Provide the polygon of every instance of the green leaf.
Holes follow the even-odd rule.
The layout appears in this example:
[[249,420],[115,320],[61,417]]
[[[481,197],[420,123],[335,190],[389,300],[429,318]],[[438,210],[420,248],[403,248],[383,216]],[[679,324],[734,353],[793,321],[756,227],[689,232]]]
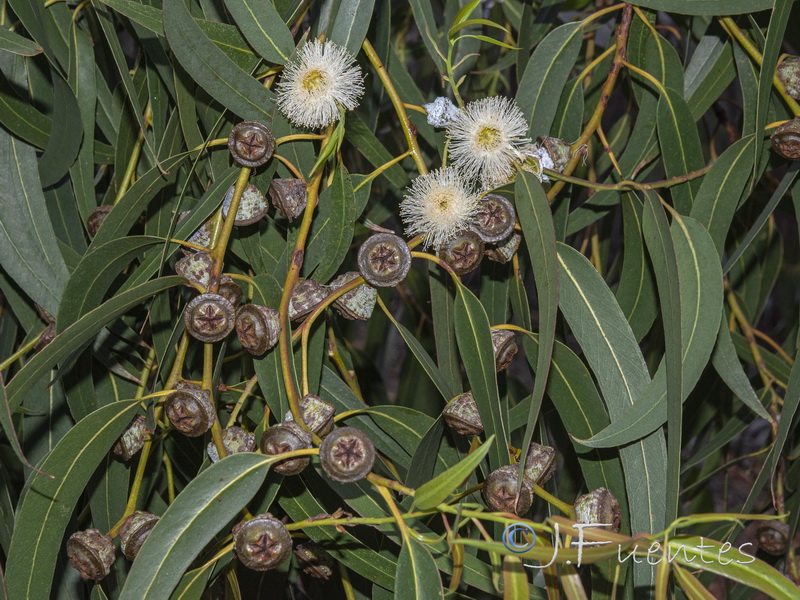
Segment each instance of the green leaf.
[[490,470],[495,470],[509,463],[506,420],[501,409],[497,384],[494,355],[489,323],[484,310],[478,298],[462,285],[458,285],[455,307],[455,329],[457,342],[474,398],[477,404],[487,437],[495,435],[497,439],[489,455]]
[[456,395],[446,379],[433,361],[430,356],[413,334],[404,326],[395,319],[392,314],[387,312],[387,316],[397,329],[401,336],[441,394],[445,401],[449,400]]
[[726,313],[722,312],[716,344],[712,356],[712,364],[721,378],[735,395],[747,406],[753,410],[757,415],[771,422],[772,418],[759,400],[741,364],[738,359],[728,326]]
[[438,569],[430,553],[424,545],[406,535],[402,546],[397,564],[395,598],[397,600],[439,600],[443,594],[441,579]]
[[274,103],[274,94],[245,72],[215,46],[193,20],[183,0],[163,0],[164,28],[169,45],[177,59],[189,75],[194,80],[217,101],[243,119],[269,123],[271,119],[271,110]]
[[33,150],[29,145],[16,139],[4,130],[0,130],[0,231],[0,263],[5,271],[26,294],[52,314],[56,313],[68,275],[67,269],[56,242],[52,224],[48,216]]
[[[534,275],[538,302],[539,324],[538,351],[536,373],[527,420],[527,425],[521,449],[521,456],[527,456],[532,439],[541,403],[544,397],[552,356],[558,312],[559,280],[559,266],[557,257],[555,228],[548,199],[538,180],[530,173],[523,172],[518,174],[515,186],[515,203]],[[524,469],[524,461],[520,462],[520,480]]]
[[652,269],[646,256],[642,230],[642,204],[633,192],[622,193],[623,233],[623,263],[619,286],[616,292],[616,298],[628,321],[637,340],[641,340],[650,329],[658,313],[655,279]]
[[[597,378],[613,422],[629,411],[649,383],[650,379],[643,357],[625,317],[604,281],[585,257],[571,247],[558,243],[561,277],[559,306]],[[666,451],[663,433],[658,431],[636,443],[620,448],[620,455],[625,475],[630,511],[630,526],[632,532],[659,531],[664,522],[666,492],[664,479],[666,472]],[[634,580],[637,585],[653,585],[654,572],[648,565],[634,566]]]
[[581,46],[583,29],[581,23],[576,22],[559,26],[547,35],[536,48],[527,65],[516,96],[517,103],[527,118],[530,127],[528,135],[532,138],[544,135],[549,135],[552,124],[556,114],[561,93],[575,64]]
[[57,332],[61,332],[88,312],[100,304],[108,289],[123,269],[146,249],[154,245],[164,243],[161,238],[145,236],[131,236],[99,246],[86,253],[66,284],[64,299],[59,307],[57,318]]
[[722,543],[712,539],[688,535],[670,536],[667,550],[676,562],[691,569],[699,568],[727,579],[746,585],[763,593],[774,600],[791,600],[797,596],[797,589],[788,578],[767,563],[754,557],[756,548],[751,542],[732,547],[729,543]]
[[772,8],[773,0],[638,0],[637,5],[655,10],[659,10],[688,15],[723,15],[746,14]]
[[39,172],[42,187],[48,187],[55,184],[66,174],[78,155],[83,134],[83,130],[78,102],[67,82],[58,75],[53,74],[53,101],[54,105],[53,124],[45,151],[39,160]]
[[750,135],[739,140],[726,149],[714,163],[710,171],[703,179],[694,203],[691,209],[690,216],[699,221],[709,232],[720,256],[724,254],[724,244],[740,199],[745,192],[745,187],[752,171],[754,158],[752,146],[756,141],[756,136]]
[[530,595],[528,576],[526,568],[521,559],[515,556],[508,555],[503,558],[503,596],[504,600],[527,600]]
[[328,39],[337,44],[344,47],[354,56],[358,54],[372,21],[375,0],[341,0],[332,24],[329,28]]
[[448,36],[452,38],[453,28],[461,26],[469,17],[475,9],[480,4],[480,0],[471,0],[460,8],[453,19]]
[[250,44],[262,57],[271,62],[279,64],[285,63],[294,49],[294,43],[291,33],[284,23],[271,0],[225,0],[225,5],[238,25],[242,33]]
[[426,0],[409,0],[414,18],[421,37],[431,58],[436,65],[440,73],[445,73],[444,64],[438,45],[439,34],[431,3]]
[[142,600],[163,598],[174,589],[193,560],[224,526],[239,513],[261,487],[271,464],[277,460],[274,456],[261,456],[251,453],[241,453],[231,455],[214,464],[190,482],[177,497],[160,519],[147,538],[127,577],[119,600]]
[[[666,94],[661,96],[658,102],[656,120],[660,145],[667,177],[676,177],[704,167],[704,162],[700,141],[695,122],[685,101],[680,93],[671,88],[666,88]],[[696,179],[669,188],[677,212],[688,215],[695,201],[700,182]]]
[[490,435],[483,444],[454,466],[417,488],[414,497],[414,506],[421,510],[428,510],[433,509],[448,498],[470,475],[477,467],[491,448],[494,441],[494,435]]
[[5,51],[24,56],[34,56],[42,52],[42,48],[37,44],[4,27],[0,27],[0,49]]
[[668,429],[671,433],[668,439],[667,454],[667,489],[669,494],[667,498],[666,521],[670,522],[678,517],[678,491],[680,487],[680,462],[682,422],[682,388],[683,372],[682,359],[683,355],[682,332],[682,290],[680,286],[676,253],[666,216],[655,192],[648,190],[645,193],[645,205],[643,221],[643,232],[655,273],[661,306],[664,331],[665,345],[666,391]]
[[699,120],[732,82],[736,75],[732,45],[730,41],[723,38],[715,32],[710,32],[703,36],[694,52],[685,72],[685,97],[695,120]]
[[335,172],[332,184],[320,194],[318,209],[311,228],[303,267],[305,276],[309,276],[313,272],[314,278],[319,281],[328,281],[339,269],[350,247],[354,232],[355,210],[353,199],[353,188],[350,176],[342,164]]
[[62,551],[62,539],[75,506],[96,467],[130,421],[139,402],[134,400],[114,402],[93,412],[69,431],[39,466],[42,470],[53,475],[52,479],[41,474],[35,474],[20,505],[6,567],[6,586],[11,598],[49,598],[57,558]]
[[[777,63],[792,8],[795,0],[776,0],[769,5],[772,9],[766,39],[763,47],[761,67],[759,72],[757,92],[756,118],[754,124],[754,132],[759,139],[767,123],[770,106],[770,101],[773,91],[772,81],[775,74],[775,67]],[[754,157],[753,165],[759,166],[763,144],[756,144],[753,149]],[[752,132],[744,131],[745,135]]]
[[[722,274],[715,249],[708,233],[700,224],[688,217],[676,217],[671,228],[677,261],[681,296],[681,319],[683,356],[682,401],[686,399],[700,378],[708,362],[716,340],[723,299]],[[618,446],[640,438],[657,429],[667,420],[667,389],[666,372],[662,363],[649,386],[636,398],[640,400],[618,418],[612,417],[612,425],[593,438],[581,442],[592,447],[605,447]]]
[[166,289],[185,283],[185,278],[172,276],[153,280],[116,295],[69,326],[48,345],[31,359],[25,365],[6,386],[10,406],[13,411],[20,405],[26,392],[48,374],[53,366],[65,360],[76,351],[84,347],[105,326],[151,296]]

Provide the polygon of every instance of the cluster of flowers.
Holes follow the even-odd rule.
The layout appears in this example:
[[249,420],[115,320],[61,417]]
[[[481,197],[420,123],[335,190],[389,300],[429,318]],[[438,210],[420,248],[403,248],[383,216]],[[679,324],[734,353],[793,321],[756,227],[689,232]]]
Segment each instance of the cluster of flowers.
[[[424,235],[426,247],[438,249],[468,227],[479,211],[482,194],[512,181],[518,168],[527,170],[544,180],[543,169],[555,167],[547,148],[535,144],[527,137],[528,123],[515,101],[506,97],[497,96],[476,100],[459,109],[448,98],[440,97],[425,107],[430,125],[446,129],[451,165],[415,178],[403,199],[399,210],[408,235]],[[363,75],[353,56],[345,49],[329,41],[322,43],[316,40],[306,44],[286,65],[280,82],[277,87],[277,106],[295,126],[317,129],[328,126],[339,120],[341,111],[354,109],[364,92]]]

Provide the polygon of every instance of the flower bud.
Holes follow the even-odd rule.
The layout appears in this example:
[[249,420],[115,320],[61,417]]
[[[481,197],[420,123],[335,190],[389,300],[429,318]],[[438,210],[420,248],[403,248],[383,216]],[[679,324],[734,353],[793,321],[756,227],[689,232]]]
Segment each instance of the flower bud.
[[281,327],[278,311],[269,307],[251,304],[240,306],[236,314],[236,331],[240,342],[247,351],[256,356],[260,356],[277,344]]
[[587,524],[607,524],[604,528],[615,533],[619,532],[620,526],[620,510],[618,501],[610,491],[605,488],[599,488],[577,498],[574,504],[576,518],[576,522]]
[[497,373],[508,368],[513,360],[518,350],[515,332],[510,330],[496,329],[492,328],[491,333]]
[[278,179],[272,180],[269,190],[269,194],[273,204],[279,213],[286,217],[290,222],[303,213],[307,205],[308,199],[307,187],[306,183],[299,179]]
[[780,80],[783,84],[788,94],[795,99],[800,100],[800,56],[788,56],[778,66],[777,73]]
[[541,487],[551,478],[555,468],[555,460],[556,454],[555,449],[549,446],[541,445],[535,442],[531,442],[525,463],[524,477],[532,484],[536,484]]
[[[222,430],[222,437],[223,445],[228,455],[244,452],[253,452],[256,446],[254,434],[246,431],[237,426],[232,426]],[[213,441],[207,445],[207,454],[213,463],[220,461],[218,450]]]
[[[318,396],[312,394],[308,394],[303,397],[299,403],[299,407],[302,419],[310,430],[322,438],[330,432],[333,426],[333,417],[335,413],[335,407]],[[284,420],[288,422],[293,422],[293,417],[291,411],[287,411]]]
[[140,451],[149,432],[146,430],[146,421],[145,417],[141,415],[136,415],[126,429],[113,446],[113,452],[120,456],[125,461],[130,460],[134,455]]
[[311,313],[314,308],[327,297],[328,293],[326,289],[314,280],[301,278],[295,286],[290,297],[288,312],[290,320],[299,320]]
[[445,422],[452,430],[462,435],[479,435],[483,433],[484,429],[477,405],[470,391],[455,397],[447,404],[442,413]]
[[[268,213],[268,203],[266,198],[253,184],[247,184],[241,196],[234,221],[235,226],[242,226],[254,224],[263,218]],[[224,198],[222,206],[223,218],[227,218],[227,214],[230,208],[235,190],[235,185],[232,185],[228,190]]]
[[120,542],[120,547],[124,555],[128,560],[133,561],[137,556],[142,545],[160,518],[155,514],[143,511],[135,511],[127,518],[121,527],[119,532]]
[[790,160],[800,160],[800,117],[797,117],[777,127],[771,136],[771,141],[772,149],[781,156]]
[[[334,306],[341,316],[353,320],[357,319],[362,320],[367,320],[371,315],[377,300],[377,290],[366,284],[362,284],[339,297],[334,302]],[[359,276],[358,272],[349,272],[335,278],[330,285],[331,291],[335,291]]]

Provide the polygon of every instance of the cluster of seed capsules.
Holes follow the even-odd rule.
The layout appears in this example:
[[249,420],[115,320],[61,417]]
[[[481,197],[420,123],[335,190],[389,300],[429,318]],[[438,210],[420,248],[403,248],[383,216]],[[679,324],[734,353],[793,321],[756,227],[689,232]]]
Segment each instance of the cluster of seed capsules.
[[[187,279],[190,287],[203,291],[187,304],[183,318],[188,334],[205,344],[221,341],[235,330],[242,347],[253,355],[261,356],[277,344],[281,326],[278,310],[267,306],[243,303],[244,293],[231,277],[221,274],[211,249],[214,225],[208,221],[188,241],[210,250],[185,251],[174,267],[177,273]],[[361,430],[351,427],[333,428],[334,406],[312,393],[303,397],[298,408],[306,427],[299,426],[288,411],[283,421],[265,430],[258,449],[267,456],[312,448],[312,433],[322,439],[319,449],[320,464],[327,477],[343,484],[364,479],[372,470],[376,455],[373,443]],[[375,233],[362,244],[358,253],[358,271],[341,274],[326,286],[310,279],[299,279],[290,296],[287,315],[292,322],[308,316],[328,295],[360,276],[366,281],[336,298],[332,306],[346,319],[369,319],[377,299],[377,287],[396,286],[409,274],[412,251],[403,239],[390,233]],[[458,276],[476,270],[484,256],[505,264],[518,249],[522,237],[515,232],[516,215],[512,203],[498,194],[486,194],[471,225],[439,248],[439,258]],[[517,468],[511,464],[492,473],[485,482],[482,495],[491,510],[524,514],[530,508],[535,483],[544,483],[553,471],[555,452],[551,447],[532,445],[521,488],[517,489]],[[244,566],[261,571],[276,568],[288,558],[294,547],[287,527],[268,512],[238,523],[232,530],[235,554]],[[200,437],[211,429],[218,416],[209,390],[189,381],[179,381],[164,402],[164,412],[175,430],[189,437]],[[115,556],[112,537],[94,528],[72,534],[67,542],[67,557],[85,580],[102,580],[109,572]],[[271,158],[276,144],[270,130],[258,122],[244,122],[233,127],[227,144],[236,163],[255,168]],[[309,202],[305,183],[298,179],[272,179],[268,193],[278,212],[291,221],[301,215]],[[146,511],[137,511],[128,516],[119,530],[120,546],[125,557],[132,561],[160,518]],[[445,421],[458,433],[478,436],[483,430],[472,394],[463,394],[450,402],[444,412]],[[336,564],[316,543],[307,540],[293,549],[299,563],[306,573],[327,580]],[[233,221],[236,226],[252,225],[268,214],[268,198],[250,183],[243,192]],[[113,448],[123,460],[129,460],[140,451],[148,434],[145,418],[137,415]],[[577,517],[597,521],[598,505],[608,508],[618,530],[619,510],[615,499],[606,490],[597,490],[576,502]],[[507,368],[518,350],[514,332],[493,328],[491,332],[498,371]],[[256,436],[240,427],[234,425],[221,431],[226,454],[256,451]],[[308,455],[283,459],[271,467],[284,476],[297,475],[311,464]],[[89,219],[89,231],[94,236],[112,207],[101,205]],[[235,192],[232,185],[222,202],[222,214],[226,218]],[[212,463],[220,459],[213,441],[206,450]]]

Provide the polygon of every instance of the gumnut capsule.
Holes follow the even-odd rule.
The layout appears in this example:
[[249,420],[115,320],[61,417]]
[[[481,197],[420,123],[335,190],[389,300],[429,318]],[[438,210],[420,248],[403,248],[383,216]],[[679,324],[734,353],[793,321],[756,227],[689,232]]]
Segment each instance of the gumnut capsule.
[[777,71],[778,77],[785,87],[788,94],[795,99],[800,100],[800,56],[788,56],[779,65]]
[[357,258],[360,273],[369,284],[376,287],[389,287],[396,286],[407,276],[411,266],[411,252],[406,242],[399,237],[389,233],[378,233],[369,237],[360,247]]
[[228,143],[228,148],[235,162],[242,166],[252,168],[257,167],[265,163],[272,157],[275,147],[275,141],[271,131],[264,124],[254,121],[245,121],[234,126],[229,134]]
[[236,525],[232,530],[234,541],[234,550],[240,562],[248,568],[258,571],[265,571],[277,568],[288,558],[292,550],[292,542],[290,534],[284,525],[269,513],[264,513]]
[[87,227],[90,237],[94,237],[97,233],[100,227],[108,215],[114,207],[113,205],[105,204],[96,208],[91,214],[87,220]]
[[576,518],[576,522],[587,524],[604,524],[607,530],[617,533],[620,529],[620,509],[618,501],[612,493],[605,488],[599,488],[577,498],[574,504]]
[[200,341],[208,343],[222,340],[233,330],[235,321],[235,311],[233,305],[221,295],[212,293],[205,293],[199,295],[190,301],[184,313],[184,320],[188,333]]
[[553,163],[553,170],[562,172],[567,165],[569,161],[571,153],[571,145],[562,139],[546,136],[538,137],[537,141],[547,152]]
[[353,427],[340,427],[327,435],[320,446],[319,452],[320,462],[327,476],[333,480],[344,483],[349,483],[362,479],[368,475],[372,469],[376,453],[372,442],[367,435],[360,430]]
[[243,298],[243,292],[240,286],[234,282],[232,278],[228,275],[222,275],[218,288],[218,294],[228,300],[234,308],[238,307]]
[[[321,438],[328,434],[331,430],[333,426],[333,419],[335,412],[335,407],[324,400],[319,396],[311,394],[306,394],[299,403],[299,407],[302,419],[309,429]],[[290,410],[285,413],[285,421],[289,422],[293,421],[293,416]]]
[[[223,445],[228,455],[244,452],[253,452],[256,446],[254,434],[246,431],[237,426],[232,426],[222,430],[222,437]],[[207,453],[211,461],[215,463],[219,461],[219,452],[212,440],[207,446]]]
[[124,461],[128,461],[137,453],[141,450],[148,434],[145,417],[141,415],[136,415],[123,433],[118,439],[112,448],[113,452],[121,457]]
[[247,351],[256,356],[262,355],[278,343],[278,337],[281,330],[279,315],[278,311],[269,307],[251,304],[246,304],[239,308],[236,315],[236,329],[238,338],[242,345]]
[[487,194],[481,201],[478,213],[471,224],[471,228],[485,243],[496,243],[506,239],[512,234],[516,220],[516,212],[510,201],[504,197],[497,194]]
[[759,549],[772,555],[778,556],[782,555],[786,552],[789,539],[790,529],[788,524],[776,521],[769,521],[759,526],[756,533],[757,540]]
[[[199,251],[195,252],[190,252],[183,258],[177,261],[175,265],[175,270],[177,274],[184,277],[190,282],[198,285],[206,290],[210,287],[214,269],[215,262],[210,253],[205,251]],[[192,287],[189,283],[187,286]]]
[[199,437],[211,428],[216,419],[216,413],[210,398],[210,391],[200,389],[196,386],[192,385],[181,384],[176,391],[167,396],[165,403],[165,411],[169,420],[176,429],[188,437]]
[[516,342],[516,335],[514,331],[499,329],[491,329],[491,334],[494,352],[496,367],[496,371],[501,371],[508,368],[513,360],[518,350],[518,346]]
[[294,550],[297,561],[305,574],[318,579],[327,580],[330,578],[336,565],[334,560],[327,551],[314,541],[308,540],[297,545]]
[[511,260],[518,250],[522,238],[520,234],[514,233],[506,240],[498,244],[494,247],[485,249],[485,255],[487,259],[504,264]]
[[790,160],[800,160],[800,117],[797,117],[777,127],[771,136],[771,141],[772,149],[781,156]]
[[[295,422],[284,422],[273,426],[265,430],[262,437],[260,446],[263,453],[267,455],[276,455],[311,448],[312,442],[312,436]],[[273,465],[273,470],[280,474],[289,476],[298,474],[306,468],[310,461],[309,456],[300,456],[283,460]]]
[[487,478],[482,489],[482,496],[488,507],[494,512],[506,512],[522,516],[530,509],[533,499],[533,487],[524,476],[521,487],[517,485],[519,469],[517,465],[506,465],[492,472]]
[[549,446],[541,445],[535,442],[531,442],[525,463],[524,477],[528,480],[531,485],[536,484],[540,486],[544,485],[551,477],[555,468],[555,462],[556,452],[554,448]]
[[474,232],[469,230],[465,230],[456,235],[456,236],[442,245],[438,253],[439,258],[445,262],[457,275],[464,275],[474,270],[479,266],[484,253],[485,248],[483,240]]
[[120,547],[124,555],[128,560],[134,561],[142,545],[158,521],[160,517],[152,513],[143,511],[135,511],[127,518],[119,530],[120,542]]
[[290,222],[295,218],[301,215],[307,206],[308,198],[307,187],[306,183],[299,179],[282,179],[278,178],[272,180],[269,190],[269,194],[273,204],[279,213],[286,217]]
[[295,286],[290,297],[288,312],[290,320],[299,320],[311,313],[314,308],[327,297],[328,293],[324,287],[314,280],[301,278]]
[[111,564],[115,561],[115,552],[111,536],[102,534],[98,529],[90,529],[83,531],[79,531],[72,534],[67,541],[67,555],[71,563],[72,567],[76,569],[84,580],[99,581],[106,577],[109,573]]
[[473,397],[471,391],[457,396],[450,401],[445,407],[442,413],[445,421],[449,428],[462,435],[479,435],[483,433],[484,429],[477,405]]
[[[254,224],[263,218],[268,213],[268,203],[266,198],[253,184],[247,184],[240,199],[234,221],[235,226],[242,226]],[[232,185],[228,190],[224,198],[222,206],[223,218],[226,218],[232,202],[235,190],[235,185]]]
[[[367,320],[371,315],[377,300],[377,290],[366,284],[361,284],[337,298],[334,302],[334,306],[341,316],[353,320],[357,319],[362,320]],[[358,272],[349,272],[335,278],[330,284],[330,288],[332,292],[337,290],[354,279],[360,276]]]

